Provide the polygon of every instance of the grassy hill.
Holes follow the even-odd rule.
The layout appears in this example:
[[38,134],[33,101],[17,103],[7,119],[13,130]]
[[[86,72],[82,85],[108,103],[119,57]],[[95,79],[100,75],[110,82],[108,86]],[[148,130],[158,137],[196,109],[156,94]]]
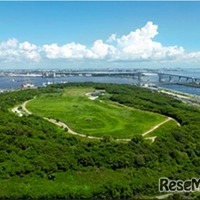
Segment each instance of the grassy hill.
[[33,113],[43,117],[48,117],[59,120],[66,123],[71,129],[79,133],[88,135],[101,137],[106,135],[110,135],[114,138],[130,138],[134,135],[141,134],[148,130],[152,127],[165,120],[166,116],[154,113],[128,107],[123,106],[119,104],[114,103],[105,98],[106,94],[92,101],[86,94],[90,92],[95,92],[95,89],[89,88],[82,88],[72,87],[64,90],[63,93],[58,95],[54,94],[44,94],[31,101],[27,104],[27,108]]

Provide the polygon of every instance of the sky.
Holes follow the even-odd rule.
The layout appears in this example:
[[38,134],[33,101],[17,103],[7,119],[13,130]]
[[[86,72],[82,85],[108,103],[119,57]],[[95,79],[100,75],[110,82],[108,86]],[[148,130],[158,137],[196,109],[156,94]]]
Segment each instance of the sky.
[[190,2],[156,1],[152,2],[134,1],[121,2],[117,1],[106,2],[106,1],[97,2],[89,1],[73,2],[62,1],[58,2],[54,1],[46,2],[33,1],[21,2],[5,2],[0,2],[0,70],[13,68],[18,69],[57,69],[122,68],[200,68],[200,27],[199,23],[200,17],[200,2],[196,1]]

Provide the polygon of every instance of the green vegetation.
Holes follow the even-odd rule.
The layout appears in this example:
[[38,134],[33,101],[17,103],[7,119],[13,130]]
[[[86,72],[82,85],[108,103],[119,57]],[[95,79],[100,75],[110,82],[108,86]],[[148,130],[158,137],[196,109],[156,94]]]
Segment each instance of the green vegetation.
[[[165,95],[128,85],[83,83],[69,83],[71,84],[53,85],[46,88],[40,88],[36,90],[24,90],[0,94],[0,180],[0,199],[120,199],[148,199],[157,195],[161,195],[158,190],[158,181],[160,177],[167,177],[170,179],[180,179],[185,180],[200,176],[200,172],[199,168],[200,162],[200,111],[198,108],[184,104],[179,101]],[[171,120],[148,135],[151,136],[157,135],[155,142],[151,143],[140,135],[133,135],[130,142],[117,142],[107,137],[102,140],[93,140],[67,134],[66,131],[43,119],[39,116],[33,115],[18,117],[9,110],[11,108],[37,96],[38,101],[43,96],[54,98],[67,98],[66,91],[75,86],[81,90],[84,88],[95,88],[95,90],[105,90],[107,95],[100,97],[102,101],[112,101],[137,109],[157,113],[175,118],[182,125],[178,127],[175,122]],[[192,193],[182,194],[175,194],[171,199],[192,198],[198,199],[200,193]]]
[[130,108],[113,103],[107,100],[103,97],[104,100],[98,99],[94,100],[90,100],[85,94],[93,90],[90,88],[83,88],[71,87],[64,90],[63,94],[56,95],[54,94],[44,94],[35,99],[28,103],[27,108],[32,112],[43,117],[48,117],[59,120],[66,123],[73,130],[77,132],[82,134],[96,136],[101,137],[107,135],[109,135],[114,138],[130,138],[134,135],[143,133],[148,130],[152,127],[165,120],[167,117],[153,113]]
[[147,134],[145,137],[150,137],[155,136],[159,137],[160,136],[166,136],[167,138],[167,134],[171,134],[172,131],[177,128],[177,122],[173,120],[171,120],[167,122],[161,126],[157,129]]

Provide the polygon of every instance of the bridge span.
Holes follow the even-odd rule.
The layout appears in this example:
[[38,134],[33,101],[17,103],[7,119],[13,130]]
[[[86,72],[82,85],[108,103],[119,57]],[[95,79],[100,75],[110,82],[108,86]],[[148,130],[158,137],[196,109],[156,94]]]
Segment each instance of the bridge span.
[[158,74],[159,82],[178,83],[184,82],[188,83],[190,82],[194,83],[198,83],[196,84],[200,83],[200,78],[190,77],[192,76],[179,75],[175,74],[161,73],[156,73]]
[[200,82],[200,78],[190,77],[192,76],[180,75],[167,73],[163,73],[155,70],[149,71],[141,71],[137,70],[139,71],[77,71],[59,72],[60,71],[54,72],[45,72],[41,75],[44,77],[57,77],[72,76],[76,76],[95,77],[111,77],[130,78],[137,79],[138,81],[142,81],[143,77],[147,76],[150,74],[158,75],[158,80],[159,82],[174,83],[194,83],[199,84]]
[[119,77],[124,78],[122,77],[130,78],[134,78],[139,80],[140,81],[143,74],[142,72],[108,72],[110,71],[104,72],[99,72],[91,71],[93,72],[85,71],[73,71],[71,72],[63,72],[43,73],[42,77],[54,77],[71,76],[77,76],[94,77],[103,77],[107,76],[112,77]]

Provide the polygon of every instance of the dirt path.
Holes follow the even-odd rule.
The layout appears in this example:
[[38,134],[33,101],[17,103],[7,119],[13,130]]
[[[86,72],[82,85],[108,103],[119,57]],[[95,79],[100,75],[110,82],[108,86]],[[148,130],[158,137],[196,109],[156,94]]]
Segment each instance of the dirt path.
[[[29,115],[33,114],[28,110],[26,108],[26,104],[32,100],[33,99],[29,100],[26,101],[22,104],[13,108],[12,111],[14,113],[15,113],[20,117],[21,117],[26,113]],[[21,106],[21,110],[20,108]],[[25,112],[22,112],[23,111]]]
[[[58,121],[54,119],[46,118],[44,116],[44,119],[49,121],[49,122],[53,123],[58,126],[65,128],[69,129],[68,130],[68,133],[82,137],[88,138],[91,139],[95,139],[102,140],[103,138],[101,137],[89,136],[82,134],[76,132],[70,129],[69,126],[68,126],[64,123],[60,121]],[[116,139],[116,141],[131,141],[131,139]]]
[[75,135],[81,136],[82,137],[86,137],[92,139],[103,139],[99,137],[89,136],[82,134],[76,132],[70,129],[69,126],[68,126],[64,123],[60,121],[53,119],[49,118],[45,118],[44,116],[44,119],[52,123],[53,123],[58,126],[65,128],[67,128],[68,132],[69,133]]
[[20,117],[24,116],[23,115],[21,111],[19,110],[19,106],[17,106],[13,108],[12,111],[14,113],[15,113]]
[[174,120],[172,118],[168,117],[167,119],[160,123],[155,126],[149,130],[142,134],[142,136],[144,136],[151,132],[152,132],[158,128],[162,125],[171,120]]
[[152,144],[154,142],[157,137],[158,136],[153,136],[151,137],[145,137],[145,139],[147,139],[152,140]]
[[173,195],[173,193],[167,193],[169,194],[160,195],[155,197],[155,199],[159,200],[162,199],[167,199],[168,197]]
[[28,114],[31,115],[32,114],[28,109],[27,111],[26,104],[31,101],[33,100],[31,99],[32,100],[25,101],[21,106],[24,111]]

